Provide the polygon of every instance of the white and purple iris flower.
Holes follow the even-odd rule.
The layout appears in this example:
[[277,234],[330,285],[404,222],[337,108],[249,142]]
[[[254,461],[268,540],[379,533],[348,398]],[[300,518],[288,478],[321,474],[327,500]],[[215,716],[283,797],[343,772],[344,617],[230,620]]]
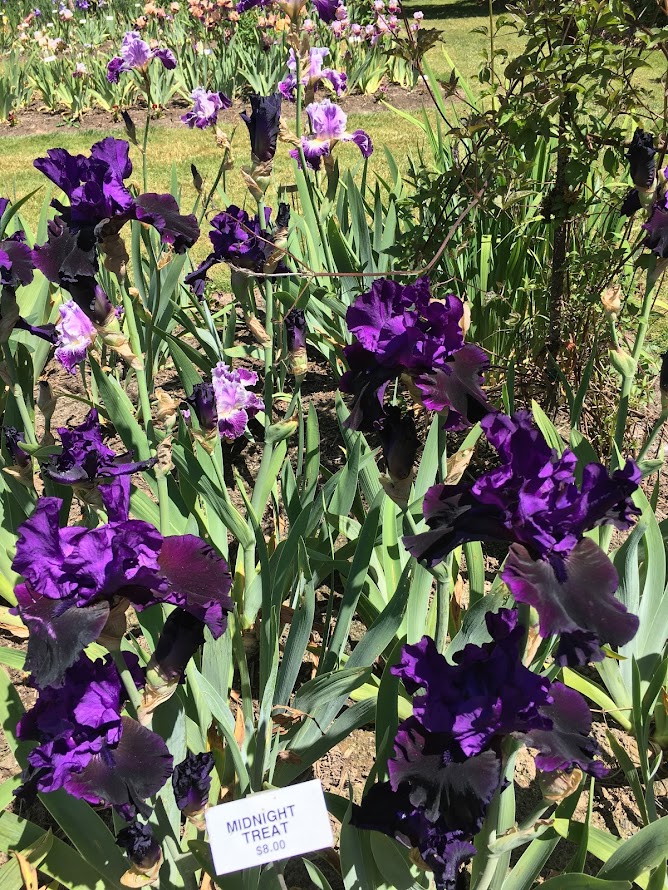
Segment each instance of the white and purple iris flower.
[[489,414],[480,422],[487,439],[500,455],[501,466],[483,473],[476,481],[432,486],[425,495],[423,511],[429,530],[403,539],[406,547],[419,560],[433,567],[457,547],[469,541],[498,541],[511,544],[501,577],[517,601],[536,608],[542,637],[560,636],[554,660],[559,664],[577,665],[604,659],[601,645],[623,646],[633,638],[640,622],[615,596],[619,575],[605,552],[584,533],[598,526],[612,525],[621,530],[629,529],[640,511],[631,501],[641,479],[641,472],[632,460],[610,475],[603,465],[593,462],[582,468],[580,483],[577,479],[577,456],[568,448],[560,456],[549,446],[529,412],[519,411],[510,418],[498,412]]
[[243,368],[231,369],[223,362],[219,362],[212,371],[212,383],[202,383],[195,386],[191,395],[187,397],[186,401],[195,414],[202,430],[207,435],[216,429],[221,437],[231,441],[244,435],[249,420],[255,417],[258,412],[264,410],[264,402],[249,388],[257,384],[258,377],[256,373]]
[[231,107],[232,102],[226,95],[220,92],[208,92],[203,86],[198,86],[192,91],[191,96],[193,103],[192,109],[182,116],[181,120],[191,129],[195,127],[202,129],[215,125],[220,111]]
[[[310,49],[308,66],[302,66],[300,79],[303,86],[307,89],[315,90],[321,81],[328,81],[336,95],[340,96],[345,92],[347,81],[347,76],[344,72],[340,72],[330,68],[323,68],[324,59],[330,54],[329,48],[315,47]],[[296,73],[297,65],[294,50],[290,49],[287,65],[289,72],[288,76],[278,84],[278,90],[285,99],[294,102],[296,98],[297,77]]]
[[118,83],[120,74],[128,71],[135,70],[146,73],[149,63],[154,59],[158,59],[166,69],[176,69],[177,61],[175,55],[171,50],[164,48],[158,48],[152,49],[147,42],[143,40],[138,31],[130,31],[124,35],[119,56],[114,58],[108,63],[107,72],[107,80],[112,83]]
[[502,745],[510,736],[536,751],[536,769],[547,772],[581,770],[597,778],[608,773],[591,733],[591,714],[585,699],[577,692],[530,671],[522,663],[525,633],[515,609],[486,614],[487,629],[492,641],[481,645],[469,644],[455,654],[451,664],[439,653],[433,640],[426,636],[417,644],[404,646],[400,663],[390,671],[400,678],[413,700],[413,715],[399,725],[388,767],[389,781],[374,785],[352,812],[351,824],[363,829],[379,831],[418,851],[423,862],[433,871],[438,890],[454,890],[465,862],[477,852],[473,844],[495,793],[503,787]]
[[130,602],[138,610],[165,603],[176,606],[207,626],[216,639],[223,634],[227,625],[227,614],[234,608],[229,595],[231,580],[227,565],[205,541],[193,535],[163,537],[158,530],[147,522],[129,519],[130,479],[124,474],[98,486],[109,521],[92,529],[79,526],[61,527],[59,520],[62,500],[52,497],[40,498],[32,515],[21,525],[13,567],[25,579],[16,587],[17,611],[30,631],[26,663],[33,684],[39,688],[62,685],[66,674],[86,646],[99,638],[114,607]]
[[68,373],[75,374],[78,365],[86,359],[89,350],[94,343],[97,336],[97,329],[85,313],[74,300],[68,300],[59,307],[60,318],[56,324],[57,343],[55,353],[56,358]]
[[[307,165],[314,169],[319,169],[323,157],[329,156],[337,142],[352,142],[357,145],[364,158],[369,158],[373,151],[373,146],[371,138],[364,130],[359,129],[351,133],[346,132],[347,115],[340,107],[326,99],[318,103],[310,103],[306,109],[311,127],[311,136],[302,136],[302,148]],[[299,160],[300,156],[299,149],[289,151],[292,157]]]

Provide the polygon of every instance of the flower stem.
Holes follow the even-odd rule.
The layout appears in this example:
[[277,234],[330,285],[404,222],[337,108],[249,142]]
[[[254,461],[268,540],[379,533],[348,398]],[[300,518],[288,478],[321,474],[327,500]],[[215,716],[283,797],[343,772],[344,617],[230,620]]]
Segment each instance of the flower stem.
[[135,367],[142,418],[147,438],[146,442],[142,441],[139,445],[140,459],[144,460],[150,458],[150,449],[149,442],[153,443],[154,437],[151,416],[151,412],[145,367],[141,359],[142,351],[132,300],[126,286],[121,287],[125,317],[128,327],[128,336],[131,349],[133,353],[138,359],[139,367]]
[[118,670],[129,700],[129,705],[128,709],[133,717],[136,718],[141,704],[141,694],[137,689],[134,681],[120,649],[110,652]]
[[19,378],[18,369],[9,344],[5,342],[4,347],[4,355],[8,373],[11,381],[12,393],[16,402],[24,428],[23,432],[26,438],[26,442],[33,444],[38,444],[34,430],[34,426]]

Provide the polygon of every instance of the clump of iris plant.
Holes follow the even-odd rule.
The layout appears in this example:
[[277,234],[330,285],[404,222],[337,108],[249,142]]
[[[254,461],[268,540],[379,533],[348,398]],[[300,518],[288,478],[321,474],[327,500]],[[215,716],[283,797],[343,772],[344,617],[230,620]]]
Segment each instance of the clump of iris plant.
[[[330,68],[323,68],[323,62],[330,53],[329,49],[322,47],[314,47],[309,50],[308,59],[301,60],[300,71],[300,81],[304,88],[304,101],[308,103],[312,102],[317,88],[321,83],[328,84],[336,95],[340,96],[345,92],[347,81],[347,76],[344,72],[340,72]],[[297,78],[297,62],[294,49],[290,49],[287,65],[289,73],[286,78],[278,83],[278,90],[285,99],[294,102],[296,98]]]
[[[151,812],[145,801],[159,791],[172,772],[172,758],[162,738],[122,713],[127,694],[118,670],[111,657],[92,662],[85,654],[81,654],[64,673],[59,686],[39,686],[40,691],[35,705],[19,720],[16,737],[23,741],[35,740],[39,742],[27,756],[28,766],[22,775],[23,783],[17,794],[28,798],[37,792],[48,793],[63,788],[71,795],[94,805],[112,805],[128,822],[140,814],[147,818]],[[133,680],[138,687],[144,683],[136,656],[126,653],[125,658]]]
[[134,70],[145,76],[148,71],[148,66],[153,59],[158,59],[166,69],[176,69],[177,61],[173,52],[166,48],[158,48],[152,49],[147,42],[142,39],[140,33],[136,31],[130,31],[124,35],[119,56],[115,57],[108,63],[107,72],[107,80],[112,83],[118,83],[121,73]]
[[488,364],[487,356],[479,347],[464,342],[464,305],[455,295],[447,295],[443,301],[432,298],[428,279],[421,278],[412,284],[405,285],[390,279],[377,279],[369,291],[359,296],[347,310],[346,323],[355,340],[343,350],[350,369],[341,378],[340,389],[354,397],[347,425],[353,429],[380,434],[391,479],[403,488],[410,484],[410,474],[406,469],[412,465],[418,446],[413,418],[397,410],[389,411],[384,401],[389,382],[401,379],[405,381],[410,399],[416,399],[430,410],[447,413],[443,428],[454,430],[465,428],[478,420],[490,410],[482,387],[483,373]]
[[197,418],[201,433],[199,437],[202,444],[211,448],[212,436],[218,435],[222,438],[231,441],[241,437],[246,432],[248,421],[256,416],[258,412],[264,410],[264,402],[249,388],[256,385],[258,378],[256,373],[243,368],[232,369],[223,362],[219,362],[213,369],[211,383],[204,382],[193,387],[192,394],[186,397],[186,402]]
[[451,664],[439,653],[433,640],[426,636],[417,644],[404,646],[400,663],[390,671],[402,680],[408,693],[413,695],[413,714],[399,725],[388,767],[389,781],[374,785],[352,813],[351,823],[359,828],[383,832],[416,851],[421,861],[433,872],[437,888],[455,889],[464,864],[477,852],[473,842],[494,796],[504,787],[508,747],[523,744],[534,751],[537,770],[549,773],[569,773],[577,769],[599,778],[608,771],[598,758],[599,748],[591,736],[591,716],[588,705],[579,693],[530,671],[522,662],[525,632],[514,609],[485,615],[490,641],[479,645],[469,644],[455,654]]
[[63,685],[67,671],[75,662],[84,648],[104,634],[115,610],[125,611],[130,602],[138,611],[155,605],[170,604],[192,615],[208,627],[215,639],[227,629],[227,615],[233,608],[229,594],[231,580],[226,562],[205,541],[194,535],[164,536],[148,522],[129,519],[129,478],[124,474],[97,486],[109,521],[94,528],[60,525],[61,500],[54,497],[40,497],[32,515],[19,526],[19,534],[13,568],[24,580],[16,586],[17,612],[30,631],[25,667],[38,687]]
[[[318,103],[310,103],[306,109],[310,123],[311,135],[301,137],[301,150],[308,166],[315,170],[320,169],[321,160],[330,158],[333,149],[338,142],[353,142],[359,149],[364,158],[368,158],[373,152],[373,144],[370,136],[363,129],[358,129],[351,133],[346,132],[347,115],[339,106],[326,99]],[[299,161],[301,156],[299,149],[292,149],[289,154]]]
[[497,541],[511,544],[501,577],[517,601],[536,608],[541,636],[560,635],[555,657],[557,664],[577,665],[603,659],[602,644],[621,646],[630,641],[638,629],[638,620],[615,596],[619,577],[607,554],[585,532],[598,526],[613,525],[622,531],[629,528],[640,511],[631,500],[642,476],[632,459],[610,475],[603,465],[592,462],[583,468],[580,482],[576,481],[577,456],[568,448],[560,456],[548,445],[529,412],[520,411],[510,417],[500,413],[490,414],[481,421],[483,432],[500,456],[501,465],[480,475],[474,482],[432,486],[425,495],[423,511],[429,530],[403,539],[408,550],[419,560],[433,566],[466,541]]
[[48,242],[34,249],[34,264],[48,279],[63,288],[92,323],[103,340],[132,363],[140,361],[131,352],[119,325],[114,308],[108,296],[96,279],[99,271],[99,253],[104,255],[106,268],[120,276],[124,276],[128,255],[120,236],[121,228],[132,219],[156,228],[163,243],[168,244],[177,253],[183,253],[199,238],[199,228],[195,215],[181,215],[176,200],[169,194],[144,193],[135,197],[124,183],[132,173],[128,142],[109,137],[93,145],[89,157],[69,154],[65,149],[50,149],[45,157],[35,159],[34,166],[62,190],[70,200],[68,206],[55,199],[51,203],[59,213],[48,225]]
[[181,120],[191,129],[195,127],[202,129],[215,125],[220,111],[231,107],[232,102],[226,95],[220,92],[208,92],[203,86],[198,86],[192,91],[191,96],[193,103],[192,109],[182,116]]

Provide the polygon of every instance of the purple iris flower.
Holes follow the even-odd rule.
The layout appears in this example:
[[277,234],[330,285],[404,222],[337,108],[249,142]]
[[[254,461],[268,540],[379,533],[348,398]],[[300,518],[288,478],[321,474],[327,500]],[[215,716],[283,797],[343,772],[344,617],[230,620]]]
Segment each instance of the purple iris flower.
[[418,850],[423,861],[434,872],[437,888],[455,888],[463,864],[476,852],[472,842],[482,825],[488,806],[503,784],[502,740],[511,735],[537,751],[537,769],[570,771],[576,767],[599,777],[607,772],[602,762],[593,758],[600,752],[590,735],[591,716],[584,698],[558,683],[553,683],[523,667],[524,630],[517,622],[517,611],[503,609],[485,616],[491,641],[480,645],[468,644],[455,655],[452,665],[437,651],[434,641],[425,636],[418,644],[404,646],[401,662],[391,672],[400,677],[413,700],[413,715],[399,725],[392,756],[388,763],[389,781],[373,787],[360,806],[354,806],[351,822],[359,828],[381,831]]
[[162,856],[161,849],[154,836],[150,825],[133,821],[120,830],[116,838],[116,844],[122,848],[129,859],[139,872],[144,873],[151,872],[161,860]]
[[348,424],[354,429],[372,433],[384,416],[383,399],[388,382],[406,373],[411,377],[425,405],[434,411],[448,410],[446,429],[458,429],[477,421],[488,412],[486,396],[481,387],[483,371],[488,363],[484,352],[472,344],[465,344],[461,326],[464,310],[462,302],[455,295],[448,295],[443,302],[432,299],[428,279],[421,278],[406,286],[390,279],[380,279],[374,282],[370,290],[357,298],[346,314],[346,322],[356,341],[343,349],[350,369],[341,380],[340,389],[355,396]]
[[337,8],[341,5],[341,0],[312,0],[314,6],[321,20],[327,24],[330,24],[336,17]]
[[34,166],[67,194],[70,204],[66,206],[56,199],[51,203],[60,214],[48,223],[48,242],[34,249],[34,263],[49,280],[68,290],[81,309],[97,324],[103,325],[112,315],[113,307],[104,291],[95,281],[98,270],[98,248],[117,242],[120,230],[129,221],[134,219],[154,227],[159,233],[163,243],[170,244],[176,253],[183,253],[199,238],[199,228],[195,215],[181,215],[176,200],[169,194],[146,193],[134,198],[125,183],[132,173],[128,142],[109,137],[91,146],[90,156],[71,155],[64,149],[49,149],[46,157],[35,159]]
[[281,94],[276,93],[266,97],[255,94],[250,95],[251,113],[243,112],[240,115],[248,127],[251,145],[251,155],[254,163],[264,163],[272,161],[275,155],[280,126]]
[[647,190],[653,187],[656,175],[656,166],[655,157],[657,153],[653,143],[653,135],[637,127],[626,156],[629,164],[631,178],[636,188]]
[[[306,109],[311,125],[311,136],[302,136],[302,148],[307,164],[314,169],[319,169],[322,158],[329,155],[337,142],[353,142],[358,146],[364,158],[368,158],[373,152],[373,146],[370,136],[364,131],[360,129],[350,134],[346,132],[347,115],[339,106],[332,103],[328,98],[318,103],[310,103]],[[297,160],[300,156],[298,149],[290,150],[290,155]]]
[[288,348],[291,353],[297,350],[306,349],[306,336],[308,329],[305,313],[303,309],[292,308],[287,314],[284,319],[288,342]]
[[172,782],[178,809],[187,816],[195,816],[201,813],[207,806],[211,780],[210,774],[214,766],[214,759],[212,754],[208,752],[196,754],[189,752],[184,761],[175,766],[172,776]]
[[610,524],[622,530],[628,529],[639,512],[631,500],[642,475],[632,460],[611,475],[597,462],[584,467],[580,484],[576,482],[577,456],[567,448],[560,457],[550,448],[528,412],[521,411],[510,417],[498,413],[489,415],[480,422],[486,437],[499,453],[502,465],[481,475],[475,482],[433,486],[425,496],[423,511],[429,531],[403,539],[408,550],[418,559],[433,566],[463,542],[479,540],[497,540],[511,543],[510,552],[501,576],[517,601],[532,604],[538,612],[542,636],[561,635],[556,657],[558,663],[579,664],[603,658],[600,643],[622,646],[635,636],[639,622],[614,596],[618,583],[617,573],[605,553],[583,533],[595,527]]
[[59,307],[60,318],[56,325],[56,332],[58,337],[55,357],[70,374],[76,373],[77,366],[87,357],[88,351],[96,339],[97,331],[92,322],[73,300],[68,300]]
[[177,64],[176,58],[171,50],[164,48],[152,49],[141,37],[138,31],[130,31],[124,35],[119,57],[115,57],[108,63],[107,78],[111,83],[118,83],[120,74],[125,71],[136,70],[145,73],[151,60],[158,58],[166,69],[174,69]]
[[[340,96],[346,90],[347,77],[345,73],[336,71],[330,68],[323,68],[324,59],[330,54],[329,48],[315,47],[309,50],[309,63],[301,72],[301,83],[307,88],[315,90],[321,80],[328,80],[336,95]],[[287,64],[289,74],[278,86],[279,91],[284,98],[290,101],[295,101],[297,82],[296,71],[297,67],[295,53],[291,48]]]
[[31,461],[30,455],[21,448],[21,443],[25,442],[25,434],[12,426],[2,427],[4,435],[5,446],[14,464],[19,467],[23,468],[29,466]]
[[265,208],[265,219],[263,227],[257,215],[252,218],[246,212],[235,205],[230,205],[226,210],[214,217],[209,235],[213,250],[197,269],[187,275],[184,280],[197,296],[203,297],[207,271],[217,263],[224,262],[235,268],[252,271],[257,273],[262,271],[273,250],[271,237],[267,230],[271,212],[270,208]]
[[664,192],[660,192],[651,207],[649,219],[641,226],[647,234],[644,241],[644,246],[649,249],[660,259],[668,259],[668,197]]
[[195,127],[203,129],[216,124],[219,111],[229,108],[232,104],[231,100],[224,94],[220,92],[207,92],[204,87],[198,86],[190,93],[193,100],[193,108],[180,118],[191,129]]
[[118,455],[104,444],[97,409],[91,409],[83,423],[73,429],[65,428],[58,428],[62,446],[62,453],[54,458],[42,469],[45,476],[60,484],[79,485],[83,483],[93,483],[101,479],[108,479],[145,470],[155,465],[157,457],[135,462],[130,454]]
[[98,487],[110,521],[93,529],[76,526],[61,528],[59,522],[62,500],[49,497],[39,499],[34,512],[19,528],[19,535],[13,567],[25,580],[16,587],[17,610],[30,630],[26,666],[38,686],[62,684],[66,670],[74,663],[82,649],[101,635],[113,607],[124,600],[131,602],[138,611],[162,603],[173,604],[206,624],[215,638],[220,637],[227,627],[227,614],[233,607],[230,597],[231,580],[226,562],[204,541],[193,535],[163,537],[150,523],[128,519],[130,482],[126,475]]
[[[28,767],[24,774],[24,793],[37,792],[47,793],[63,788],[70,794],[94,805],[112,805],[125,819],[134,819],[138,812],[147,817],[151,812],[144,801],[160,789],[172,772],[172,758],[162,738],[129,718],[120,715],[126,694],[118,671],[110,656],[93,662],[82,654],[64,674],[62,688],[42,687],[35,705],[19,720],[16,737],[22,741],[35,739],[38,743],[28,756]],[[136,656],[126,655],[136,681],[143,682],[142,673],[138,669]]]
[[257,373],[241,368],[233,370],[220,361],[213,370],[212,379],[218,422],[218,430],[222,438],[232,440],[238,438],[244,434],[249,420],[265,408],[263,401],[248,388],[257,384]]

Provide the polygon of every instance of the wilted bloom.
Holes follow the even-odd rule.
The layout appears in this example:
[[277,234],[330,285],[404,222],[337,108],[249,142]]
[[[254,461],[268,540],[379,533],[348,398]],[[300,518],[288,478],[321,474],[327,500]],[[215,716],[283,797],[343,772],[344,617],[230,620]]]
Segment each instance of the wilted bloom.
[[[311,125],[311,135],[302,137],[302,148],[307,164],[314,169],[318,169],[322,158],[330,155],[333,148],[338,141],[354,142],[360,150],[364,158],[369,158],[373,151],[373,146],[370,136],[364,131],[359,129],[350,134],[346,132],[347,114],[339,107],[326,98],[322,102],[309,104],[306,109]],[[296,149],[289,152],[293,158],[299,159],[300,152]]]
[[124,600],[132,603],[137,611],[166,602],[188,612],[207,625],[216,639],[225,631],[232,602],[229,596],[231,581],[227,565],[206,542],[193,535],[163,537],[149,522],[128,519],[130,478],[123,476],[98,486],[110,521],[93,529],[76,526],[61,528],[58,517],[63,503],[57,498],[40,498],[33,513],[20,527],[13,567],[25,580],[16,587],[18,612],[30,630],[26,666],[37,685],[58,685],[83,648],[100,637],[113,607]]
[[55,456],[42,468],[45,476],[60,484],[80,485],[131,474],[147,469],[155,465],[157,458],[138,461],[132,460],[132,455],[127,453],[119,455],[104,444],[97,409],[91,409],[82,424],[73,428],[58,428],[62,446],[62,453]]
[[481,387],[482,374],[488,363],[485,353],[473,344],[465,344],[462,328],[464,305],[455,295],[449,295],[442,301],[432,299],[428,279],[421,278],[406,286],[390,279],[376,279],[369,291],[359,296],[346,313],[347,326],[356,339],[344,352],[350,369],[341,380],[340,389],[355,396],[348,423],[352,428],[370,432],[383,415],[383,397],[389,381],[408,374],[415,392],[429,410],[448,411],[445,428],[458,429],[478,420],[488,411],[486,396]]
[[493,796],[503,788],[502,741],[510,735],[537,750],[536,765],[539,770],[578,768],[600,778],[606,771],[602,762],[594,759],[599,750],[590,735],[591,717],[587,704],[578,693],[532,672],[522,665],[524,630],[517,622],[517,611],[503,609],[485,616],[491,642],[480,645],[469,644],[455,654],[451,665],[437,650],[434,641],[426,636],[417,644],[404,646],[401,663],[391,671],[401,678],[408,693],[413,695],[413,715],[400,724],[388,765],[389,781],[375,785],[353,811],[351,822],[359,828],[381,831],[418,850],[421,859],[434,873],[437,888],[455,888],[462,865],[476,852],[472,842],[480,829]]
[[[340,96],[346,89],[347,77],[345,73],[336,71],[330,68],[323,68],[323,61],[329,54],[329,49],[315,47],[310,49],[308,64],[302,65],[300,72],[300,79],[306,91],[306,101],[311,100],[319,83],[324,80],[328,81],[336,95]],[[294,50],[291,48],[287,64],[290,73],[287,78],[278,84],[278,88],[283,97],[291,101],[295,101],[296,97],[297,78],[296,74],[297,66]]]
[[255,94],[250,96],[251,113],[243,112],[240,115],[248,127],[251,145],[251,154],[253,163],[267,163],[273,160],[275,154],[280,124],[281,94],[277,93],[266,97]]
[[218,430],[221,437],[232,440],[244,435],[248,421],[265,408],[262,399],[248,389],[257,383],[257,373],[241,368],[232,371],[224,362],[219,362],[213,370],[212,378],[218,422]]
[[265,207],[265,220],[262,226],[257,215],[252,218],[243,210],[235,205],[231,205],[212,220],[209,235],[213,250],[197,269],[187,275],[184,280],[198,296],[203,296],[207,271],[217,263],[224,262],[229,264],[233,270],[246,270],[258,273],[263,271],[274,250],[271,236],[268,231],[271,209]]
[[201,814],[207,807],[211,780],[210,774],[214,766],[214,759],[212,754],[208,752],[196,754],[189,752],[184,761],[175,766],[172,776],[172,781],[177,807],[188,817],[195,817]]
[[136,871],[142,874],[151,873],[161,861],[162,855],[160,847],[155,839],[150,825],[133,821],[120,830],[116,838],[116,844],[122,848]]
[[115,57],[109,62],[107,70],[107,79],[113,83],[117,83],[122,72],[133,70],[137,70],[143,73],[147,72],[150,61],[155,58],[159,59],[165,68],[174,69],[177,63],[176,58],[171,50],[164,48],[152,49],[141,37],[138,31],[130,31],[124,35],[119,58]]
[[56,325],[56,330],[58,337],[55,357],[68,372],[72,374],[76,372],[77,365],[86,359],[88,351],[96,339],[97,331],[94,325],[74,301],[70,300],[62,304],[59,308],[60,318]]
[[192,109],[180,118],[191,129],[195,127],[202,129],[215,124],[220,110],[231,107],[231,100],[221,92],[207,92],[204,87],[197,87],[190,93],[194,103]]
[[489,415],[481,421],[483,431],[500,456],[502,465],[481,475],[475,482],[433,486],[425,496],[423,510],[429,531],[404,538],[405,545],[414,556],[432,566],[464,542],[479,540],[509,541],[510,550],[501,576],[517,601],[533,605],[539,615],[541,636],[561,635],[555,658],[559,664],[579,664],[603,658],[602,643],[622,646],[635,636],[639,621],[614,596],[618,583],[617,572],[605,553],[584,533],[595,527],[608,524],[627,530],[639,512],[631,500],[642,474],[632,460],[610,476],[602,464],[592,463],[584,467],[580,484],[576,482],[577,456],[567,448],[560,457],[550,448],[528,412],[521,411],[510,417],[498,413]]
[[[126,694],[117,669],[110,656],[93,662],[82,654],[64,674],[62,687],[41,686],[39,696],[33,708],[24,714],[17,725],[17,738],[23,741],[35,740],[39,743],[28,755],[28,766],[23,775],[25,795],[36,791],[46,793],[63,788],[71,795],[95,805],[111,805],[126,819],[134,819],[137,813],[147,816],[151,812],[144,801],[160,789],[172,771],[172,758],[162,738],[121,713]],[[136,656],[125,654],[136,682],[142,682]]]

